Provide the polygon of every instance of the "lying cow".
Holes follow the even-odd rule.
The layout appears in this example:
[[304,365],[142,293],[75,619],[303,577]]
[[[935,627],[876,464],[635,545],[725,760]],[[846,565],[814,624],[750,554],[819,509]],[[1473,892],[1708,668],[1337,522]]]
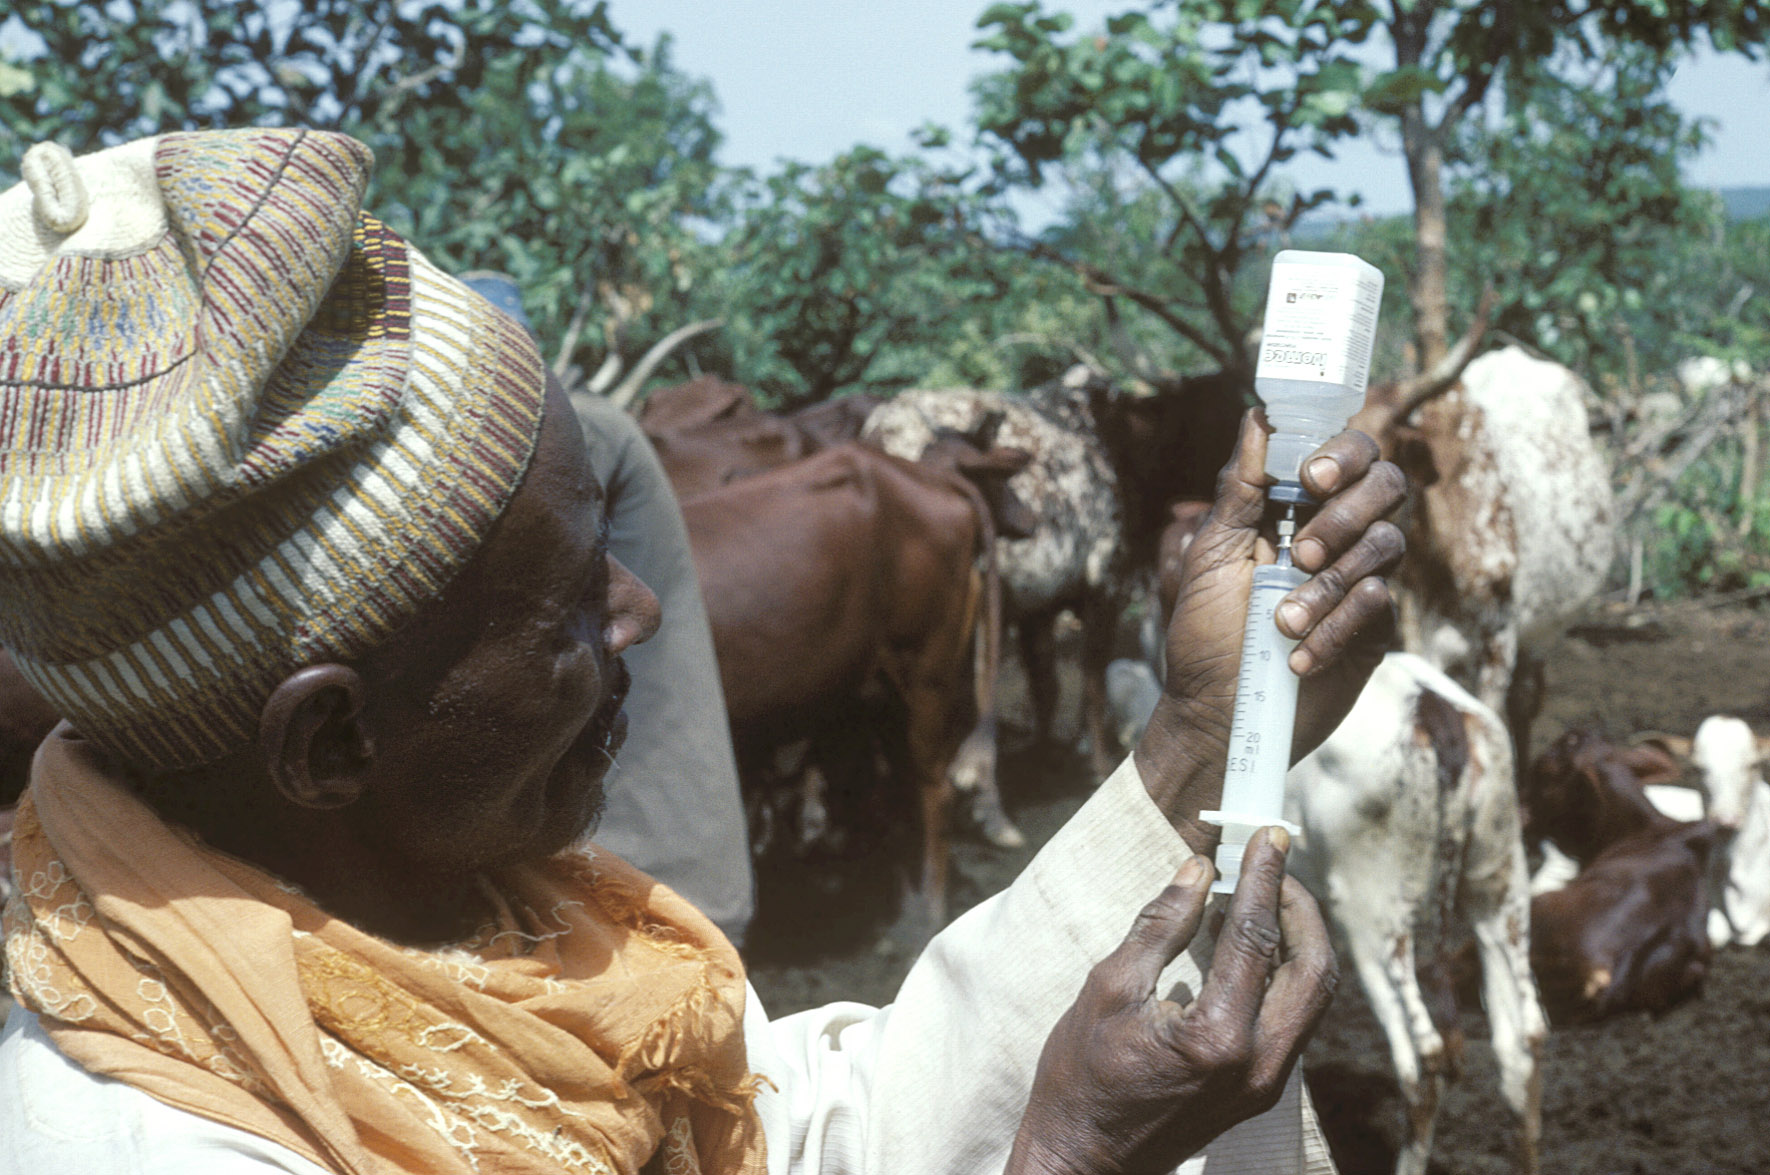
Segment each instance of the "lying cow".
[[902,709],[902,737],[889,749],[904,768],[917,801],[921,834],[920,901],[910,920],[915,934],[929,933],[944,920],[950,763],[974,720],[981,680],[994,681],[994,666],[974,661],[973,644],[981,619],[997,612],[989,597],[1000,590],[987,559],[978,573],[977,557],[992,550],[995,528],[977,489],[958,476],[929,470],[858,445],[841,445],[790,466],[738,482],[683,504],[684,515],[711,623],[729,715],[741,760],[753,764],[782,742],[814,734],[822,724],[843,720],[868,688],[883,681]]
[[1764,763],[1770,755],[1770,740],[1757,738],[1742,720],[1724,716],[1710,716],[1699,727],[1693,740],[1692,758],[1702,776],[1707,818],[1731,834],[1723,852],[1722,881],[1709,919],[1710,941],[1716,948],[1732,943],[1755,947],[1770,934],[1770,784],[1764,779]]
[[1713,823],[1676,821],[1657,810],[1643,791],[1643,779],[1676,775],[1679,766],[1661,749],[1649,746],[1622,748],[1592,730],[1568,731],[1533,764],[1526,781],[1527,834],[1548,837],[1581,866],[1577,875],[1561,888],[1538,894],[1531,902],[1531,962],[1553,1023],[1589,1022],[1630,1011],[1662,1012],[1699,993],[1712,954],[1707,929],[1710,860],[1721,832]]
[[1770,785],[1764,778],[1764,764],[1770,756],[1770,740],[1756,737],[1749,726],[1739,718],[1717,715],[1704,719],[1692,740],[1659,738],[1672,751],[1688,755],[1700,777],[1702,815],[1721,828],[1726,839],[1715,860],[1708,927],[1711,944],[1717,949],[1730,944],[1756,946],[1770,934]]

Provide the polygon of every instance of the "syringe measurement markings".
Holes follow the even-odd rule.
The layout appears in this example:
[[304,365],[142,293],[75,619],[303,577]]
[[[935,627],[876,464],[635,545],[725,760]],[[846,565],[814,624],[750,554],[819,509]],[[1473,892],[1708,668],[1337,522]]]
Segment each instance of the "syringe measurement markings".
[[1266,679],[1271,670],[1272,649],[1259,647],[1270,634],[1276,634],[1275,617],[1277,603],[1287,592],[1282,588],[1258,588],[1258,594],[1263,598],[1250,609],[1254,622],[1244,626],[1243,663],[1254,662],[1253,669],[1259,676],[1238,699],[1229,746],[1241,749],[1241,756],[1232,755],[1226,765],[1226,773],[1242,774],[1252,772],[1258,764],[1261,739],[1261,731],[1250,728],[1254,717],[1242,702],[1250,701],[1257,706],[1267,699]]

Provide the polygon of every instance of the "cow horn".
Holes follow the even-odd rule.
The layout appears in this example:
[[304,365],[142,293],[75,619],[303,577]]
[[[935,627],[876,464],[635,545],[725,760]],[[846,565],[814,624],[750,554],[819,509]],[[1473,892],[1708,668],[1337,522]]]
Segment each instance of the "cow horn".
[[626,408],[634,400],[640,389],[658,367],[675,349],[696,336],[720,328],[723,324],[723,319],[709,319],[690,323],[675,329],[661,339],[649,349],[625,378],[609,392],[609,398],[617,407]]
[[1693,747],[1692,738],[1655,731],[1635,733],[1628,740],[1630,746],[1655,745],[1674,757],[1687,760],[1691,757]]

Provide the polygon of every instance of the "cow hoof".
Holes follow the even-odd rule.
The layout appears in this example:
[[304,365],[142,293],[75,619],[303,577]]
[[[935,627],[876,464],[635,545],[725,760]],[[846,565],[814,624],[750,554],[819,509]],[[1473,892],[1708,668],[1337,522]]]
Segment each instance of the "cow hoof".
[[1004,817],[997,813],[994,818],[984,821],[981,831],[986,840],[993,846],[1000,849],[1018,849],[1026,846],[1026,839],[1019,829]]
[[1006,816],[995,793],[979,791],[970,805],[969,816],[987,842],[996,848],[1005,849],[1016,849],[1025,847],[1026,838]]

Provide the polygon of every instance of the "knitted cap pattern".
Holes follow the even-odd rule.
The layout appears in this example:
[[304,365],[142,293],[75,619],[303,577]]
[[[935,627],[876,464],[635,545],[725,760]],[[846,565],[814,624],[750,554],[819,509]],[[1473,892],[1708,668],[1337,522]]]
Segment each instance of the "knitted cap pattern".
[[83,157],[27,156],[26,181],[0,195],[0,638],[26,676],[83,733],[134,763],[168,769],[209,762],[253,741],[261,708],[278,682],[302,665],[354,657],[384,642],[470,558],[522,479],[538,433],[545,376],[532,340],[507,317],[438,269],[360,207],[373,155],[346,135],[258,129],[167,135]]

